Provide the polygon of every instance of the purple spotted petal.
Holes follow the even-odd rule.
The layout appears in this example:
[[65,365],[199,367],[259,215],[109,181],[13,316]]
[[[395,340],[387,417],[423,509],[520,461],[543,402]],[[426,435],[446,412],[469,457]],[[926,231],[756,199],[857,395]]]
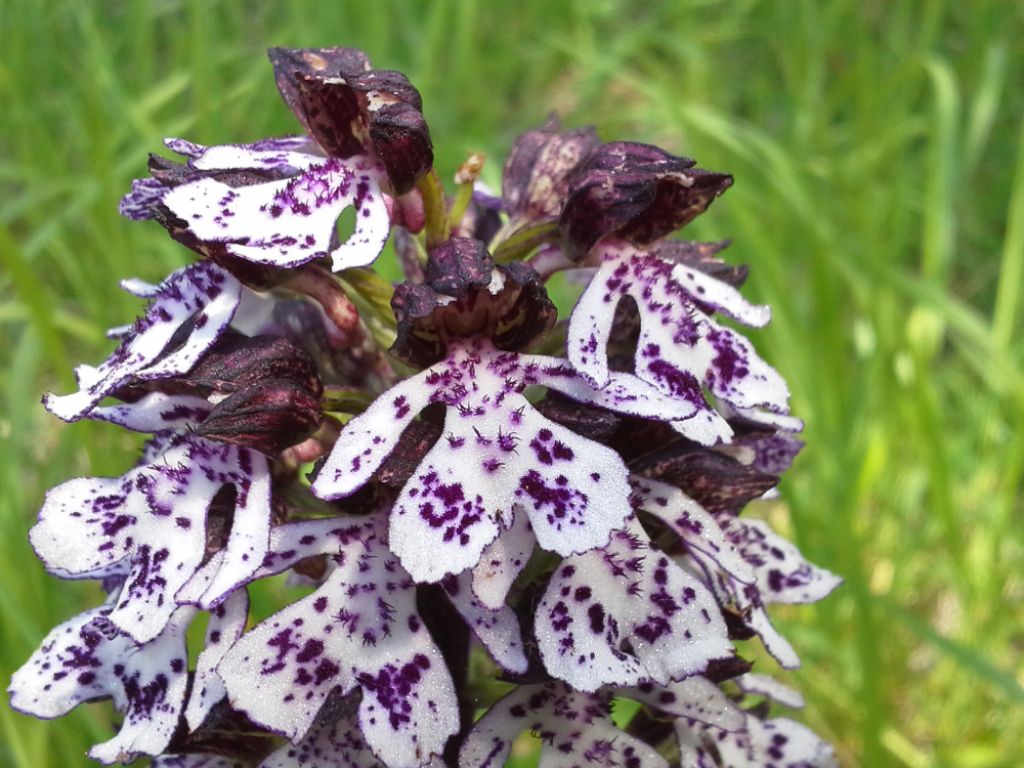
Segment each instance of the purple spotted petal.
[[212,754],[193,753],[178,755],[163,755],[153,760],[150,768],[248,768],[244,763],[220,756]]
[[[282,268],[292,268],[329,254],[335,271],[371,264],[381,252],[389,234],[390,220],[380,184],[379,173],[363,158],[342,159],[330,158],[307,168],[298,176],[235,188],[211,178],[204,178],[176,187],[165,196],[164,203],[176,216],[187,223],[192,234],[201,241],[225,243],[227,253],[249,261]],[[333,243],[338,218],[348,207],[356,210],[355,231],[347,241],[335,247]]]
[[738,677],[734,681],[743,692],[749,695],[760,695],[791,708],[803,708],[805,704],[803,696],[798,692],[767,675],[748,673]]
[[153,433],[169,430],[179,430],[194,427],[208,415],[213,407],[205,398],[182,395],[170,395],[154,391],[137,401],[110,406],[96,406],[89,414],[91,418],[112,423],[133,431]]
[[[242,287],[232,276],[210,262],[201,262],[176,271],[161,284],[144,317],[140,318],[112,355],[98,367],[81,366],[77,372],[80,391],[65,396],[45,395],[44,404],[48,410],[65,421],[74,421],[83,417],[101,400],[133,377],[144,380],[164,378],[187,372],[214,343],[230,322],[239,303]],[[168,344],[179,329],[191,319],[188,336],[177,347],[163,355]]]
[[765,602],[757,585],[745,582],[749,570],[739,577],[721,568],[715,560],[692,548],[687,558],[682,559],[685,565],[692,559],[705,574],[704,581],[720,603],[730,608],[751,631],[759,636],[765,648],[782,667],[791,669],[800,667],[800,660],[791,644],[778,631],[771,622],[766,610]]
[[124,714],[124,721],[119,732],[113,739],[93,747],[88,756],[105,763],[129,762],[140,754],[157,755],[166,748],[177,725],[187,686],[187,654],[185,646],[185,629],[193,614],[191,609],[180,609],[161,634],[140,646],[109,621],[111,606],[104,606],[81,614],[55,628],[23,667],[13,674],[9,690],[12,707],[19,711],[46,719],[62,716],[83,702],[112,697],[116,709]]
[[323,157],[307,136],[289,136],[262,140],[254,143],[205,146],[175,138],[165,139],[164,144],[171,150],[189,159],[188,168],[194,171],[208,171],[249,170],[272,171],[289,175],[305,170],[323,161]]
[[511,526],[500,533],[496,539],[484,549],[479,562],[472,570],[472,590],[481,603],[488,608],[496,610],[502,607],[514,581],[526,566],[532,554],[536,541],[528,515],[520,514],[515,516]]
[[[349,422],[312,487],[315,494],[329,500],[350,494],[368,480],[394,446],[406,424],[429,402],[447,405],[444,433],[422,460],[412,478],[405,484],[392,512],[389,539],[394,552],[417,581],[434,581],[477,565],[483,551],[513,519],[518,508],[527,513],[539,546],[566,555],[601,546],[628,515],[629,490],[624,465],[615,451],[584,438],[540,415],[520,393],[530,385],[543,384],[578,394],[582,381],[560,360],[499,351],[482,339],[451,348],[448,358],[386,392],[367,411]],[[612,386],[608,395],[587,390],[591,402],[607,405],[618,403],[634,412],[651,405],[631,393],[628,397]]]
[[[346,716],[338,720],[318,722],[314,724],[303,739],[296,744],[289,744],[274,752],[261,763],[259,768],[385,768],[373,753],[361,734],[356,717]],[[433,757],[424,768],[444,768],[445,764],[439,757]]]
[[791,645],[772,625],[765,609],[766,597],[762,595],[756,567],[741,552],[733,534],[694,501],[673,486],[646,478],[632,477],[634,505],[656,516],[681,538],[689,554],[681,560],[687,567],[696,564],[703,581],[721,603],[731,607],[742,617],[749,629],[760,636],[766,648],[784,668],[799,667],[799,659]]
[[774,532],[764,521],[745,518],[736,518],[729,521],[726,527],[726,534],[752,568],[763,600],[768,603],[812,603],[823,599],[841,584],[842,580],[833,574],[806,561],[794,545]]
[[[253,720],[298,742],[308,732],[328,695],[338,688],[344,696],[360,688],[359,726],[368,745],[385,765],[417,766],[441,751],[448,736],[458,729],[459,718],[453,683],[439,651],[415,609],[415,585],[382,540],[383,519],[375,518],[349,528],[337,535],[333,569],[314,593],[272,616],[240,639],[217,667],[234,706],[246,712]],[[307,547],[322,546],[324,520],[311,527],[300,523],[280,526],[291,530],[277,535],[283,543],[311,538]],[[297,547],[285,550],[273,567],[285,566],[297,553]]]
[[753,570],[713,516],[675,486],[634,475],[630,479],[634,492],[633,503],[636,508],[645,510],[662,521],[681,538],[688,550],[698,552],[729,574],[733,580],[746,585],[753,585],[756,580]]
[[212,610],[206,632],[204,649],[198,657],[189,699],[184,715],[191,731],[195,731],[203,722],[216,704],[228,694],[216,669],[221,659],[243,633],[248,617],[249,605],[248,594],[243,588],[231,594],[223,603]]
[[746,718],[742,710],[715,684],[703,677],[696,676],[662,686],[645,683],[633,688],[617,691],[617,695],[640,701],[666,714],[690,719],[728,731],[735,731],[744,727]]
[[233,485],[236,493],[235,522],[225,553],[225,565],[203,600],[204,607],[214,604],[259,566],[266,548],[270,514],[269,481],[265,459],[252,451],[185,436],[172,439],[158,455],[119,478],[76,478],[50,490],[30,536],[37,553],[51,571],[65,578],[101,578],[129,563],[131,567],[127,582],[109,620],[140,643],[158,636],[176,608],[175,593],[189,580],[200,564],[205,548],[206,515],[212,501],[223,486]]
[[542,686],[520,686],[500,700],[476,723],[464,742],[459,755],[459,765],[463,768],[501,768],[507,763],[515,738],[524,731],[532,731],[541,738],[541,753],[539,765],[545,768],[579,768],[583,766],[627,766],[631,768],[668,768],[668,762],[646,743],[616,728],[611,718],[612,698],[610,693],[577,693],[557,682]]
[[746,729],[734,732],[729,732],[682,720],[677,721],[677,733],[682,741],[692,741],[694,735],[698,736],[705,745],[712,745],[719,754],[722,768],[762,768],[769,765],[775,768],[833,768],[837,765],[832,748],[806,727],[786,718],[776,718],[763,721],[752,715],[747,718]]
[[153,208],[161,203],[167,187],[155,178],[133,179],[130,192],[123,197],[119,204],[119,213],[123,216],[132,220],[146,220],[153,217]]
[[579,690],[592,691],[603,685],[633,685],[645,679],[663,683],[703,672],[711,661],[732,656],[732,648],[718,607],[708,590],[667,556],[653,551],[646,535],[634,517],[625,530],[614,532],[608,546],[566,559],[553,576],[536,613],[536,633],[542,657],[548,672]]
[[312,486],[313,493],[321,498],[330,500],[350,495],[365,484],[395,448],[405,429],[421,410],[433,401],[437,386],[436,375],[431,368],[397,384],[375,399],[368,409],[348,422],[335,446]]
[[733,432],[724,419],[706,403],[703,391],[704,386],[719,399],[737,408],[766,407],[784,411],[789,393],[781,377],[758,357],[744,337],[712,321],[698,306],[708,297],[704,304],[750,324],[761,325],[769,319],[766,308],[747,304],[733,288],[695,269],[620,244],[603,246],[603,263],[578,302],[570,319],[567,347],[573,366],[600,387],[610,379],[606,350],[618,302],[628,296],[635,302],[640,314],[640,331],[635,360],[636,375],[672,396],[693,406],[690,415],[677,420],[676,428],[690,439],[708,445],[729,440]]
[[642,418],[666,421],[685,421],[694,417],[704,405],[698,406],[686,400],[681,400],[634,375],[618,372],[610,372],[606,381],[598,390],[584,376],[578,373],[564,360],[525,355],[521,358],[525,374],[530,382],[550,387],[580,402],[605,408],[612,411]]
[[518,620],[512,609],[504,605],[496,609],[488,608],[472,591],[472,571],[467,571],[457,576],[447,576],[441,583],[452,604],[492,657],[503,669],[520,674],[527,672],[528,664],[523,648],[522,636]]

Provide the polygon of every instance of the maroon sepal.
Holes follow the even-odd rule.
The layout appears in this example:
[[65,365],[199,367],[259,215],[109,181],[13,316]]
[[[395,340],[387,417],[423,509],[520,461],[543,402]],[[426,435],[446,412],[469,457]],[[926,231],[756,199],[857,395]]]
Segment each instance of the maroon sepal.
[[716,451],[684,444],[680,444],[663,450],[648,454],[631,465],[631,470],[638,474],[675,485],[709,511],[736,514],[750,501],[760,497],[767,491],[776,486],[779,480],[777,476],[765,473]]
[[740,288],[745,282],[749,272],[747,265],[732,265],[716,256],[732,243],[728,240],[710,243],[693,241],[665,240],[652,247],[652,252],[663,259],[693,267],[711,276],[736,288]]
[[537,273],[525,264],[495,265],[481,241],[456,237],[442,243],[429,256],[425,271],[426,282],[421,284],[402,283],[396,289],[391,303],[397,323],[397,339],[390,351],[399,358],[419,367],[426,367],[442,359],[446,350],[446,338],[486,335],[501,349],[515,352],[527,348],[550,330],[556,320],[557,310],[548,297]]
[[561,131],[558,119],[552,114],[541,128],[528,131],[518,138],[507,158],[503,173],[502,194],[504,205],[511,218],[522,221],[558,217],[567,193],[569,176],[601,144],[592,126],[568,131]]
[[614,234],[637,245],[647,245],[679,229],[701,213],[732,184],[732,176],[695,169],[693,160],[672,155],[654,146],[628,142],[612,142],[598,147],[570,178],[568,194],[559,222],[566,252],[574,259],[582,259],[601,238]]
[[210,414],[195,430],[198,435],[214,440],[249,447],[267,454],[274,454],[305,439],[319,427],[322,416],[320,400],[307,389],[288,379],[274,379],[261,382],[231,395],[216,405]]
[[368,154],[377,158],[386,171],[395,195],[401,195],[412,189],[418,179],[433,166],[433,151],[429,130],[422,113],[422,100],[419,93],[403,74],[386,70],[372,70],[365,55],[353,49],[288,49],[274,48],[269,53],[282,97],[311,135],[329,155],[345,158],[360,154]]

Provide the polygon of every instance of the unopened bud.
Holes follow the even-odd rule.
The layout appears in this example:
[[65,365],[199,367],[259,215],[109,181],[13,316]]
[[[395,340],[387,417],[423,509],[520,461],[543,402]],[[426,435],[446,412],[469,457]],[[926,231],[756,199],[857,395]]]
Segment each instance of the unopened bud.
[[267,454],[273,454],[304,440],[319,427],[322,416],[319,398],[304,387],[289,379],[274,379],[261,382],[231,395],[219,403],[195,431],[200,435],[213,440],[249,447]]

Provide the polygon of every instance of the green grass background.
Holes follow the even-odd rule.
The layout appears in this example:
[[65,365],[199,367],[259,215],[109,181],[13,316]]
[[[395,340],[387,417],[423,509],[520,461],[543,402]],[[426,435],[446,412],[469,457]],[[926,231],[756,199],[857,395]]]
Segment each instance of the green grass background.
[[[0,654],[3,683],[51,627],[96,599],[93,590],[47,577],[25,541],[45,489],[76,474],[120,474],[130,463],[135,440],[101,424],[59,425],[37,405],[42,390],[69,391],[73,364],[99,361],[110,347],[101,330],[133,318],[138,305],[115,288],[122,275],[157,279],[188,258],[155,224],[133,224],[116,216],[117,200],[167,134],[209,143],[251,140],[296,129],[276,95],[263,50],[267,45],[351,45],[365,48],[378,66],[404,70],[420,88],[445,178],[469,149],[487,151],[492,182],[514,137],[555,109],[572,125],[595,123],[604,137],[650,141],[736,175],[736,186],[689,230],[694,237],[735,239],[728,257],[753,265],[747,295],[773,304],[775,320],[755,341],[791,383],[795,411],[806,419],[808,446],[781,487],[787,503],[762,510],[816,561],[845,576],[846,586],[823,604],[775,613],[805,660],[803,669],[787,676],[807,693],[808,708],[798,716],[835,744],[844,765],[975,768],[1024,765],[1024,539],[1020,490],[1024,453],[1024,131],[1024,10],[1014,2],[834,0],[830,2],[523,0],[513,3],[394,0],[270,3],[169,0],[149,3],[4,0],[0,5]],[[82,765],[86,745],[109,735],[109,710],[84,706],[57,724],[39,723],[0,706],[0,764],[22,768]]]

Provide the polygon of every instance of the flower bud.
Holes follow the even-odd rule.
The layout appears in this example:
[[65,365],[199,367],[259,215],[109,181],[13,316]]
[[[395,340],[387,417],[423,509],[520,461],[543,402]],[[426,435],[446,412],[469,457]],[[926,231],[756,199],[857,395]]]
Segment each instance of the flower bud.
[[220,343],[209,353],[182,379],[197,393],[233,393],[248,389],[264,381],[274,379],[286,379],[318,398],[322,393],[322,386],[316,365],[306,352],[285,338],[268,336],[245,337],[238,334]]
[[637,461],[634,465],[634,472],[675,485],[709,511],[736,513],[751,500],[758,498],[777,484],[779,480],[777,476],[765,473],[713,450],[675,446]]
[[509,155],[503,172],[502,195],[509,214],[513,219],[532,220],[558,216],[568,190],[568,180],[573,171],[601,144],[592,126],[563,132],[556,117],[552,116],[540,129],[528,131],[520,136]]
[[401,195],[412,189],[417,180],[433,166],[432,142],[422,111],[422,100],[419,93],[402,73],[384,70],[372,70],[365,55],[353,49],[278,49],[271,49],[270,57],[282,97],[313,137],[330,156],[345,158],[360,154],[372,154],[382,163],[391,183],[393,195]]
[[732,176],[697,169],[693,160],[672,155],[654,146],[628,142],[612,142],[597,148],[573,174],[568,183],[568,194],[559,222],[569,255],[580,260],[603,237],[614,234],[637,245],[649,244],[679,229],[705,210],[732,182]]
[[197,434],[210,439],[253,448],[267,454],[273,454],[302,441],[319,427],[322,416],[319,398],[302,385],[286,378],[262,381],[246,389],[238,391],[221,401],[196,429]]

